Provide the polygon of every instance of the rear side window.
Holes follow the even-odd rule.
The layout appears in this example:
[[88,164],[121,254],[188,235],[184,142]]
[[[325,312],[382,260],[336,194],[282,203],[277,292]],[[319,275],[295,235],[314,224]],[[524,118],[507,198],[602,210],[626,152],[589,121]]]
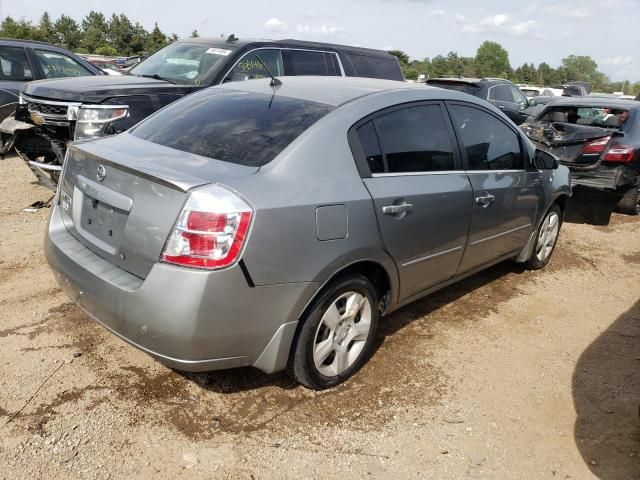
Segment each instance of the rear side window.
[[32,72],[24,48],[18,47],[0,47],[0,67],[1,73],[0,80],[21,81],[32,80],[33,78]]
[[171,104],[129,131],[136,137],[168,147],[210,158],[247,166],[261,166],[267,164],[303,132],[335,107],[329,105],[281,96],[217,88],[200,91]]
[[371,56],[354,54],[349,53],[348,55],[355,69],[354,76],[370,78],[388,79],[395,80],[404,80],[398,61],[394,58],[375,57]]
[[331,76],[340,76],[340,71],[334,54],[323,52],[284,49],[282,53],[285,75],[301,76],[306,75]]
[[479,109],[460,105],[450,105],[452,119],[457,128],[466,152],[469,170],[517,170],[524,169],[524,159],[521,151],[519,139],[516,133],[506,125],[495,117]]
[[[379,154],[383,154],[382,160],[383,172],[394,173],[426,172],[454,170],[455,166],[452,145],[442,112],[438,105],[421,105],[397,110],[381,114],[372,121],[358,128],[358,134],[372,173],[381,173]],[[374,136],[377,132],[378,146]]]
[[377,135],[373,122],[374,121],[369,121],[357,129],[358,136],[362,146],[367,163],[370,169],[371,173],[383,173],[385,170],[382,154]]

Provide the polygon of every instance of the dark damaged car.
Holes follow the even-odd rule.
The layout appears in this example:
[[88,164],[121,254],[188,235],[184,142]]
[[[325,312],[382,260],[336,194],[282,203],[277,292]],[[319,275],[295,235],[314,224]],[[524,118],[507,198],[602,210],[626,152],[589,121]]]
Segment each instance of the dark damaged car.
[[322,43],[291,40],[241,40],[232,35],[227,39],[190,38],[175,42],[157,51],[132,68],[127,75],[41,81],[28,84],[22,89],[16,117],[0,124],[0,130],[6,134],[17,133],[15,145],[17,151],[45,187],[55,190],[66,150],[68,141],[89,139],[121,133],[161,108],[189,94],[213,85],[274,76],[366,77],[393,80],[404,80],[400,66],[396,58],[384,51]]
[[534,118],[522,125],[522,129],[538,148],[546,151],[559,158],[561,163],[568,166],[572,173],[572,185],[581,185],[614,193],[619,196],[618,210],[626,214],[636,215],[640,214],[640,105],[636,101],[598,98],[570,98],[558,100],[547,106]]

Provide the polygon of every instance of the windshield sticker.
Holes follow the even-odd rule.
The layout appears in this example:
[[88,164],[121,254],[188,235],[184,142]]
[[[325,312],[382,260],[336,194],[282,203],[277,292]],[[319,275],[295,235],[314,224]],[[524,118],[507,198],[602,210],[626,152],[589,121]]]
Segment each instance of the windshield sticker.
[[213,48],[213,47],[208,49],[205,53],[210,54],[225,56],[228,56],[231,52],[231,50],[219,48]]

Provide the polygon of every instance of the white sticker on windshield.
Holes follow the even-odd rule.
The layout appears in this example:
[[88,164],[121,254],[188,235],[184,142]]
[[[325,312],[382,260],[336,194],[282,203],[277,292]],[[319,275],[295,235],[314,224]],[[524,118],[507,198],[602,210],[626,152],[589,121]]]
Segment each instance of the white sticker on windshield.
[[206,53],[211,54],[224,56],[228,56],[231,52],[232,51],[228,49],[216,48],[211,48],[207,49]]

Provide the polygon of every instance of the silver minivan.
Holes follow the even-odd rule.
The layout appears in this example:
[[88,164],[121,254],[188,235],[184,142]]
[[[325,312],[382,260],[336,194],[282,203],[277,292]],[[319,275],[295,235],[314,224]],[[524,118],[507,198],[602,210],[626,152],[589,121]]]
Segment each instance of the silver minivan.
[[315,390],[334,386],[354,374],[370,356],[379,318],[416,299],[503,260],[513,259],[537,270],[548,263],[557,240],[567,197],[571,194],[569,172],[550,155],[538,151],[507,117],[488,103],[463,93],[399,82],[354,78],[284,77],[276,81],[265,79],[214,87],[176,101],[121,135],[72,145],[68,152],[45,240],[45,254],[65,292],[92,317],[112,332],[172,368],[187,371],[204,371],[250,365],[269,373],[289,368],[299,382]]

